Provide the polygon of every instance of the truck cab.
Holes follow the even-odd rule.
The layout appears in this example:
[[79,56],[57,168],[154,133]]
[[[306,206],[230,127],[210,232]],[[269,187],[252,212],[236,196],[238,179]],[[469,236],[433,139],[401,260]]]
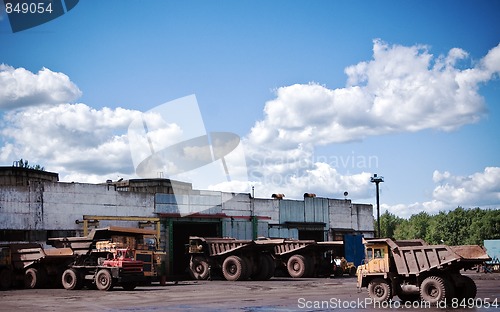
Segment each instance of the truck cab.
[[389,272],[389,250],[386,244],[375,243],[377,244],[366,244],[365,253],[365,265],[361,268],[366,270],[371,273],[384,273]]

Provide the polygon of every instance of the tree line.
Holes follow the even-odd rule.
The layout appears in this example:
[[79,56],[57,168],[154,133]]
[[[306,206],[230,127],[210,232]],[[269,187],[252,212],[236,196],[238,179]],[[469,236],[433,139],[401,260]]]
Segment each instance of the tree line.
[[[466,209],[458,207],[452,211],[446,212],[442,211],[435,215],[430,215],[426,212],[422,212],[413,215],[407,219],[401,218],[387,211],[380,216],[381,233],[380,237],[389,237],[397,240],[406,239],[423,239],[430,244],[462,245],[473,244],[482,245],[484,240],[491,239],[500,239],[500,210],[496,209],[489,210],[477,208],[471,209]],[[377,220],[373,228],[377,228]]]

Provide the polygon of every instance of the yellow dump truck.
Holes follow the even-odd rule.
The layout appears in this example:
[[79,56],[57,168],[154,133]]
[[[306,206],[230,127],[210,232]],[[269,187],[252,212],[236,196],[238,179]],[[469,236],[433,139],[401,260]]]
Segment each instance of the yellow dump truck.
[[461,274],[461,270],[472,269],[490,259],[483,247],[475,245],[462,246],[428,245],[424,240],[409,240],[397,241],[387,238],[381,239],[364,240],[366,255],[365,264],[358,266],[357,273],[357,288],[367,287],[369,295],[375,302],[389,301],[396,295],[403,301],[411,301],[422,300],[434,305],[446,300],[449,304],[453,299],[460,300],[475,298],[477,290],[475,283],[470,277]]

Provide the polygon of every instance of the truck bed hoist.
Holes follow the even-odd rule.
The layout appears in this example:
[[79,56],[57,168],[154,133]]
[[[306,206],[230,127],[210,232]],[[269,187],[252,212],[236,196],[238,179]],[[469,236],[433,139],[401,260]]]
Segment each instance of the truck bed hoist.
[[388,238],[364,240],[366,253],[365,264],[358,266],[357,273],[357,288],[367,287],[369,295],[375,302],[389,301],[396,295],[404,302],[421,300],[434,305],[444,301],[450,302],[455,298],[459,300],[475,298],[477,290],[475,283],[470,277],[461,274],[460,271],[472,269],[490,259],[483,247],[475,245],[460,246],[428,245],[424,240],[408,240],[396,241]]

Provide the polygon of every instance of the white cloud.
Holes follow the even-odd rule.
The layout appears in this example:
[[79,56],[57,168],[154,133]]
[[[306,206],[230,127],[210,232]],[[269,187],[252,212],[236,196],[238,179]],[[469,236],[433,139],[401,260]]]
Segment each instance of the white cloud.
[[466,176],[455,176],[447,171],[444,172],[434,171],[433,176],[433,181],[438,184],[434,189],[432,196],[432,200],[425,202],[417,202],[412,204],[380,205],[383,211],[387,210],[401,217],[408,217],[419,212],[424,211],[430,214],[434,214],[440,211],[453,209],[459,206],[466,208],[472,208],[476,207],[487,208],[498,208],[500,205],[500,167],[486,167],[483,172],[479,172]]
[[80,97],[82,93],[74,83],[70,81],[68,76],[59,72],[54,72],[47,68],[43,68],[36,74],[33,73],[23,68],[16,68],[4,64],[0,64],[0,109],[10,109],[36,105],[53,104],[59,104],[73,101]]
[[79,182],[94,182],[98,179],[105,181],[110,175],[112,179],[117,176],[132,175],[133,171],[126,130],[131,121],[141,113],[137,111],[120,108],[113,109],[107,108],[95,109],[83,104],[61,104],[54,106],[34,106],[7,112],[3,115],[3,126],[0,131],[4,145],[0,149],[0,162],[9,163],[20,158],[28,159],[31,164],[40,164],[50,171],[60,172],[61,180],[80,178]]
[[276,98],[267,102],[264,109],[264,119],[255,123],[248,137],[251,143],[278,146],[301,143],[326,144],[359,140],[369,136],[400,132],[412,132],[427,129],[454,130],[466,124],[477,122],[485,112],[484,100],[478,93],[479,84],[488,80],[500,72],[500,45],[492,49],[474,68],[460,69],[456,64],[468,56],[467,52],[457,48],[451,49],[447,55],[436,57],[429,53],[426,46],[391,46],[379,40],[375,40],[373,48],[373,60],[346,67],[347,87],[332,89],[314,83],[306,84],[299,84],[278,88],[276,92]]
[[[412,132],[428,129],[450,131],[479,120],[486,111],[484,101],[478,92],[479,84],[487,81],[500,72],[500,45],[494,48],[472,68],[463,69],[463,63],[468,57],[468,52],[458,48],[451,49],[448,54],[436,57],[428,52],[428,47],[421,45],[409,46],[389,45],[380,40],[375,40],[373,46],[373,59],[346,67],[347,83],[345,88],[331,89],[315,83],[286,86],[276,89],[276,97],[265,104],[263,120],[257,121],[244,141],[248,160],[250,179],[269,193],[286,192],[297,198],[302,192],[316,192],[328,195],[342,193],[346,189],[355,198],[369,198],[371,187],[368,172],[374,170],[376,166],[354,166],[351,174],[343,175],[336,169],[345,167],[315,155],[315,147],[322,145],[362,140],[367,137],[391,133]],[[440,203],[430,204],[423,208],[432,210],[439,209]],[[444,178],[446,174],[436,174],[435,181]]]

